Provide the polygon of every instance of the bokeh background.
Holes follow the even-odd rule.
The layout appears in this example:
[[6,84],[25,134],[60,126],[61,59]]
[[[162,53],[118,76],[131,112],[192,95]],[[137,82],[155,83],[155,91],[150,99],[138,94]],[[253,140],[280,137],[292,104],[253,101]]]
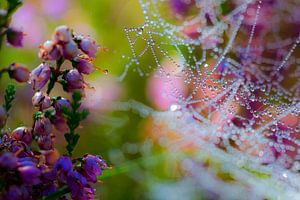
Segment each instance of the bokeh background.
[[[150,83],[160,87],[158,82],[148,81],[149,77],[143,77],[130,69],[124,80],[120,82],[118,78],[122,73],[128,61],[127,57],[131,55],[128,41],[124,33],[124,27],[136,27],[142,24],[144,20],[138,0],[25,0],[23,6],[17,11],[12,20],[12,26],[21,27],[26,34],[24,48],[17,49],[4,45],[0,55],[0,66],[4,67],[14,62],[26,64],[31,70],[42,62],[37,56],[39,45],[50,38],[55,27],[64,24],[70,27],[76,32],[90,35],[95,38],[101,46],[101,50],[98,54],[94,64],[103,70],[108,70],[108,73],[103,73],[100,69],[86,79],[95,89],[87,89],[87,97],[85,106],[90,109],[90,115],[79,131],[81,136],[80,141],[75,151],[75,156],[90,153],[101,155],[113,169],[104,172],[97,185],[97,199],[162,199],[167,196],[180,195],[186,196],[192,188],[184,187],[176,187],[177,194],[170,190],[162,190],[164,184],[170,184],[180,176],[176,164],[169,155],[164,154],[164,149],[153,139],[151,119],[142,117],[136,112],[130,110],[126,111],[119,111],[114,108],[114,102],[132,99],[158,109],[166,109],[170,102],[164,102],[160,105],[160,99],[152,99]],[[9,127],[14,128],[18,126],[31,124],[33,111],[31,105],[32,90],[26,85],[17,85],[18,89],[16,102],[9,121]],[[9,82],[16,84],[5,76],[0,80],[0,91],[2,95],[5,87]],[[57,138],[57,148],[64,154],[63,134]],[[58,85],[53,95],[64,94]],[[152,57],[144,57],[147,66],[147,60],[152,61]]]

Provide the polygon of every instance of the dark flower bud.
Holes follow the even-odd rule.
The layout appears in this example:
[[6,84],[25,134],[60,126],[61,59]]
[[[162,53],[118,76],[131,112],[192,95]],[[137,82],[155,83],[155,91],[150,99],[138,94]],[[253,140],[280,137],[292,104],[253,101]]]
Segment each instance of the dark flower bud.
[[42,63],[30,73],[29,83],[31,84],[33,89],[35,90],[39,90],[43,88],[49,80],[50,78],[51,70],[49,65],[45,63]]
[[32,137],[30,129],[26,127],[20,127],[16,129],[12,132],[12,137],[17,140],[20,141],[22,141],[26,143],[26,144],[30,144],[32,140]]
[[11,170],[15,169],[17,167],[18,161],[17,157],[12,153],[10,152],[6,152],[1,155],[0,156],[0,166],[1,168],[5,168]]
[[60,50],[58,45],[55,42],[47,40],[44,44],[40,46],[39,57],[45,60],[58,60],[61,56]]
[[39,178],[41,174],[40,170],[35,166],[30,165],[26,165],[18,168],[19,174],[21,178],[25,185],[36,185],[40,183],[40,178]]
[[29,76],[30,72],[28,69],[28,68],[21,64],[15,63],[14,63],[9,66],[9,72],[8,70],[10,78],[12,78],[16,80],[16,81],[21,83],[23,82],[27,82],[29,80]]
[[20,30],[15,28],[11,28],[11,27],[6,30],[6,32],[7,42],[14,47],[22,47],[23,45],[23,41],[24,33]]
[[32,103],[35,107],[39,107],[43,110],[49,108],[51,105],[51,98],[45,93],[41,91],[37,91],[39,92],[36,92],[32,98]]
[[87,57],[83,56],[78,56],[80,57],[76,57],[73,61],[74,65],[79,72],[85,74],[89,74],[93,72],[94,71],[94,67],[92,63],[91,64],[91,59]]

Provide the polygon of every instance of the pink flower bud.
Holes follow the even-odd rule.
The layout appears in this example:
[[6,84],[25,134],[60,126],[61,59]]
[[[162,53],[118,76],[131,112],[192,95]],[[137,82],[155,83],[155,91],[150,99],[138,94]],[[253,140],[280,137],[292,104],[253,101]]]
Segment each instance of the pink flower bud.
[[55,43],[57,43],[62,44],[70,42],[72,40],[72,36],[70,30],[67,26],[63,25],[58,27],[57,27],[53,36],[53,39]]
[[46,93],[39,91],[37,92],[36,92],[32,98],[32,103],[35,107],[39,107],[43,110],[49,108],[51,105],[51,100],[49,96]]
[[91,64],[91,59],[87,58],[89,57],[79,56],[81,57],[77,57],[74,59],[74,63],[77,70],[81,73],[85,74],[89,74],[93,72],[94,71],[94,67],[92,63]]
[[79,50],[76,43],[73,41],[71,41],[63,45],[62,46],[62,53],[65,59],[67,59],[71,60],[76,57],[79,53]]
[[9,66],[9,74],[10,78],[12,78],[16,80],[16,81],[21,83],[22,82],[27,82],[29,80],[29,76],[30,72],[29,71],[24,65],[16,63],[14,63]]
[[45,60],[58,60],[61,56],[59,48],[58,44],[57,46],[53,41],[49,41],[49,40],[44,43],[44,44],[40,46],[39,57]]
[[84,83],[82,75],[81,75],[77,69],[73,69],[71,70],[63,77],[66,82],[67,85],[67,89],[70,90],[83,89],[84,87]]
[[49,135],[52,131],[52,125],[49,119],[45,117],[41,117],[36,120],[34,128],[34,132],[39,134],[42,135]]
[[42,63],[30,73],[29,83],[31,84],[33,89],[35,90],[39,90],[43,88],[46,84],[50,78],[51,70],[48,64],[44,63]]
[[26,143],[26,144],[30,144],[32,140],[32,137],[30,129],[26,127],[20,127],[16,129],[12,132],[12,134],[13,138],[19,141],[22,141]]
[[4,107],[0,106],[0,128],[4,126],[6,123],[7,117],[7,113]]
[[7,40],[8,43],[14,47],[22,47],[23,45],[23,41],[24,33],[21,31],[17,29],[13,28],[8,28],[6,32]]
[[80,40],[79,44],[79,48],[85,53],[89,56],[91,57],[95,57],[95,53],[96,54],[99,47],[95,40],[93,38],[89,37],[87,37],[79,36],[78,39]]

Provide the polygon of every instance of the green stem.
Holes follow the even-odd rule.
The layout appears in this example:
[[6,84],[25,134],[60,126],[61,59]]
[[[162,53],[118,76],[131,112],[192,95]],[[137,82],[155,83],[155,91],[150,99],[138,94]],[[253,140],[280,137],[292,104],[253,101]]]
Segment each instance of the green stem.
[[55,84],[57,81],[59,76],[61,75],[60,70],[61,67],[64,61],[63,57],[62,59],[61,57],[58,61],[57,59],[56,66],[55,70],[51,71],[50,81],[48,85],[47,92],[48,96],[54,87],[55,85]]

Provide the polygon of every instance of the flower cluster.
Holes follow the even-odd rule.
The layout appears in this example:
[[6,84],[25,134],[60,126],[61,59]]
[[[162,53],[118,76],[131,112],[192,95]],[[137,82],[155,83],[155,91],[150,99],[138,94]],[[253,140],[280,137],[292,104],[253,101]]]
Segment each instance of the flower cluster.
[[[7,72],[10,78],[14,79],[18,82],[28,82],[35,92],[32,98],[32,104],[36,111],[33,116],[33,122],[32,126],[23,126],[10,131],[6,126],[9,110],[14,99],[15,89],[13,86],[9,86],[6,91],[4,104],[0,108],[0,128],[1,132],[0,141],[0,199],[39,199],[43,197],[66,198],[65,195],[69,193],[72,199],[94,199],[95,191],[91,184],[97,182],[97,176],[101,175],[102,170],[107,168],[106,164],[99,156],[87,154],[79,158],[73,158],[72,154],[80,136],[75,130],[88,115],[88,111],[81,108],[81,104],[85,86],[87,85],[84,80],[83,74],[90,74],[94,69],[92,62],[98,49],[95,40],[88,36],[76,35],[66,26],[58,26],[55,31],[52,40],[46,41],[40,48],[39,57],[45,61],[30,72],[24,65],[16,63],[11,64],[9,67],[2,70],[0,72]],[[55,147],[56,133],[64,133],[67,144],[66,148],[67,154],[61,156]],[[73,93],[71,100],[60,96],[55,97],[49,96],[56,83],[62,84],[64,91]],[[69,61],[72,65],[72,68],[62,67],[65,61]]]

